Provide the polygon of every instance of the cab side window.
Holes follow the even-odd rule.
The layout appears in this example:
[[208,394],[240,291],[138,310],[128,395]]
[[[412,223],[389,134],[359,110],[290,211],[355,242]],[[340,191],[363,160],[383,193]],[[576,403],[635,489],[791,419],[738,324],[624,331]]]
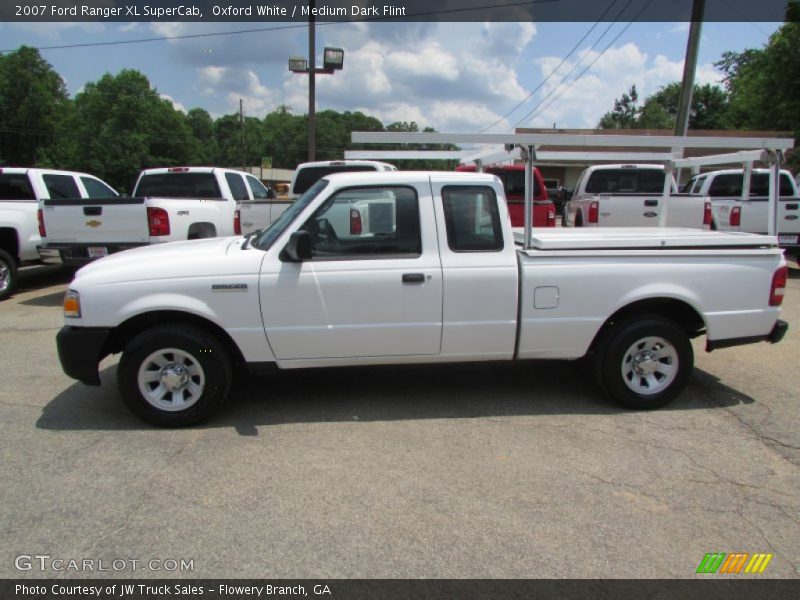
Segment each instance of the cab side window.
[[226,173],[225,176],[226,181],[231,191],[234,200],[248,200],[249,198],[246,186],[241,175],[233,173]]
[[118,196],[118,193],[101,181],[90,177],[81,177],[81,180],[86,190],[88,198],[110,198]]
[[421,256],[421,235],[417,192],[412,187],[393,187],[369,187],[343,189],[329,198],[301,228],[311,235],[313,260],[350,260],[376,258],[403,258]]
[[445,186],[442,191],[442,200],[449,248],[455,252],[475,252],[502,251],[504,242],[496,195],[493,189],[487,186]]
[[80,199],[81,195],[78,189],[77,184],[73,176],[69,175],[45,174],[43,180],[51,199]]

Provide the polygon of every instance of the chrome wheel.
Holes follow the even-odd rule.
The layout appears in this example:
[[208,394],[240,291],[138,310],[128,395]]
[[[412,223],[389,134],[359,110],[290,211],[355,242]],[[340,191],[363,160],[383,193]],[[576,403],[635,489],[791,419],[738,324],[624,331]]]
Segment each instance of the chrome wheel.
[[163,348],[151,353],[140,363],[137,380],[140,393],[147,402],[158,409],[170,412],[181,411],[194,405],[202,396],[205,386],[205,373],[198,360],[186,351],[174,348]]
[[679,371],[679,361],[677,349],[665,338],[652,336],[643,338],[637,341],[630,346],[623,356],[621,368],[623,380],[628,388],[640,395],[653,395],[661,392],[670,386],[677,376]]
[[12,279],[11,269],[9,265],[2,261],[0,261],[0,293],[7,291],[11,283]]

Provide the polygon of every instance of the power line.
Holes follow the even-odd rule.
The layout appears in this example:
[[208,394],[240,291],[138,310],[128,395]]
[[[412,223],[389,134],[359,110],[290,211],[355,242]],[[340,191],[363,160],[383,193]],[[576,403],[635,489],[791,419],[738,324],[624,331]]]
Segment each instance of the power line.
[[[37,50],[56,50],[77,48],[120,45],[212,37],[306,28],[308,23],[227,31],[142,38],[130,40],[118,40],[102,42],[95,42],[33,47]],[[502,9],[521,6],[558,3],[565,0],[530,0],[501,4],[494,4],[481,6],[415,13],[407,15],[407,17],[428,17],[490,9]],[[342,21],[317,23],[317,27],[322,26],[338,25],[346,23],[373,22],[390,22],[394,17],[373,17]],[[0,55],[15,51],[17,49],[2,49]]]
[[490,125],[478,131],[481,133],[486,132],[504,120],[529,100],[565,63],[569,58],[590,34],[618,0],[613,0],[600,17],[590,28],[573,47],[569,52],[562,60],[555,69],[551,71],[543,81],[538,85],[521,101],[497,120]]
[[[585,68],[562,90],[549,102],[545,108],[547,108],[584,76],[588,71],[632,25],[652,2],[654,0],[648,0],[633,18]],[[551,96],[556,92],[575,69],[579,66],[581,61],[579,61],[556,88],[555,88],[532,109],[519,121],[515,124],[515,128],[523,122],[533,116],[548,99]],[[615,20],[598,40],[599,41],[616,22]],[[632,1],[631,0],[621,12],[625,11]],[[622,13],[616,18],[618,20]]]

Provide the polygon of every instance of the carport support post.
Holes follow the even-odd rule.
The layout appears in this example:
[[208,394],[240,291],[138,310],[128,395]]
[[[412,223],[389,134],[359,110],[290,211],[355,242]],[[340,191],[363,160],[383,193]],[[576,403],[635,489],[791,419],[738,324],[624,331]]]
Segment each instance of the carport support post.
[[743,164],[743,179],[742,186],[741,201],[744,202],[749,200],[749,193],[751,178],[752,165],[752,161],[748,161]]
[[668,208],[668,201],[672,188],[672,184],[674,165],[672,161],[667,161],[664,166],[664,183],[662,191],[661,204],[658,220],[658,227],[666,227]]

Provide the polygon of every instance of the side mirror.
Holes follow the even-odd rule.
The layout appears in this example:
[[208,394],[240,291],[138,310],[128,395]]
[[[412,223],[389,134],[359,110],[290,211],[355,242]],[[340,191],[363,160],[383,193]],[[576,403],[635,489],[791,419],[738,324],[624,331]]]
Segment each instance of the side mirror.
[[312,259],[312,253],[311,236],[306,230],[300,230],[291,234],[288,242],[281,254],[281,259],[287,262],[301,262]]

